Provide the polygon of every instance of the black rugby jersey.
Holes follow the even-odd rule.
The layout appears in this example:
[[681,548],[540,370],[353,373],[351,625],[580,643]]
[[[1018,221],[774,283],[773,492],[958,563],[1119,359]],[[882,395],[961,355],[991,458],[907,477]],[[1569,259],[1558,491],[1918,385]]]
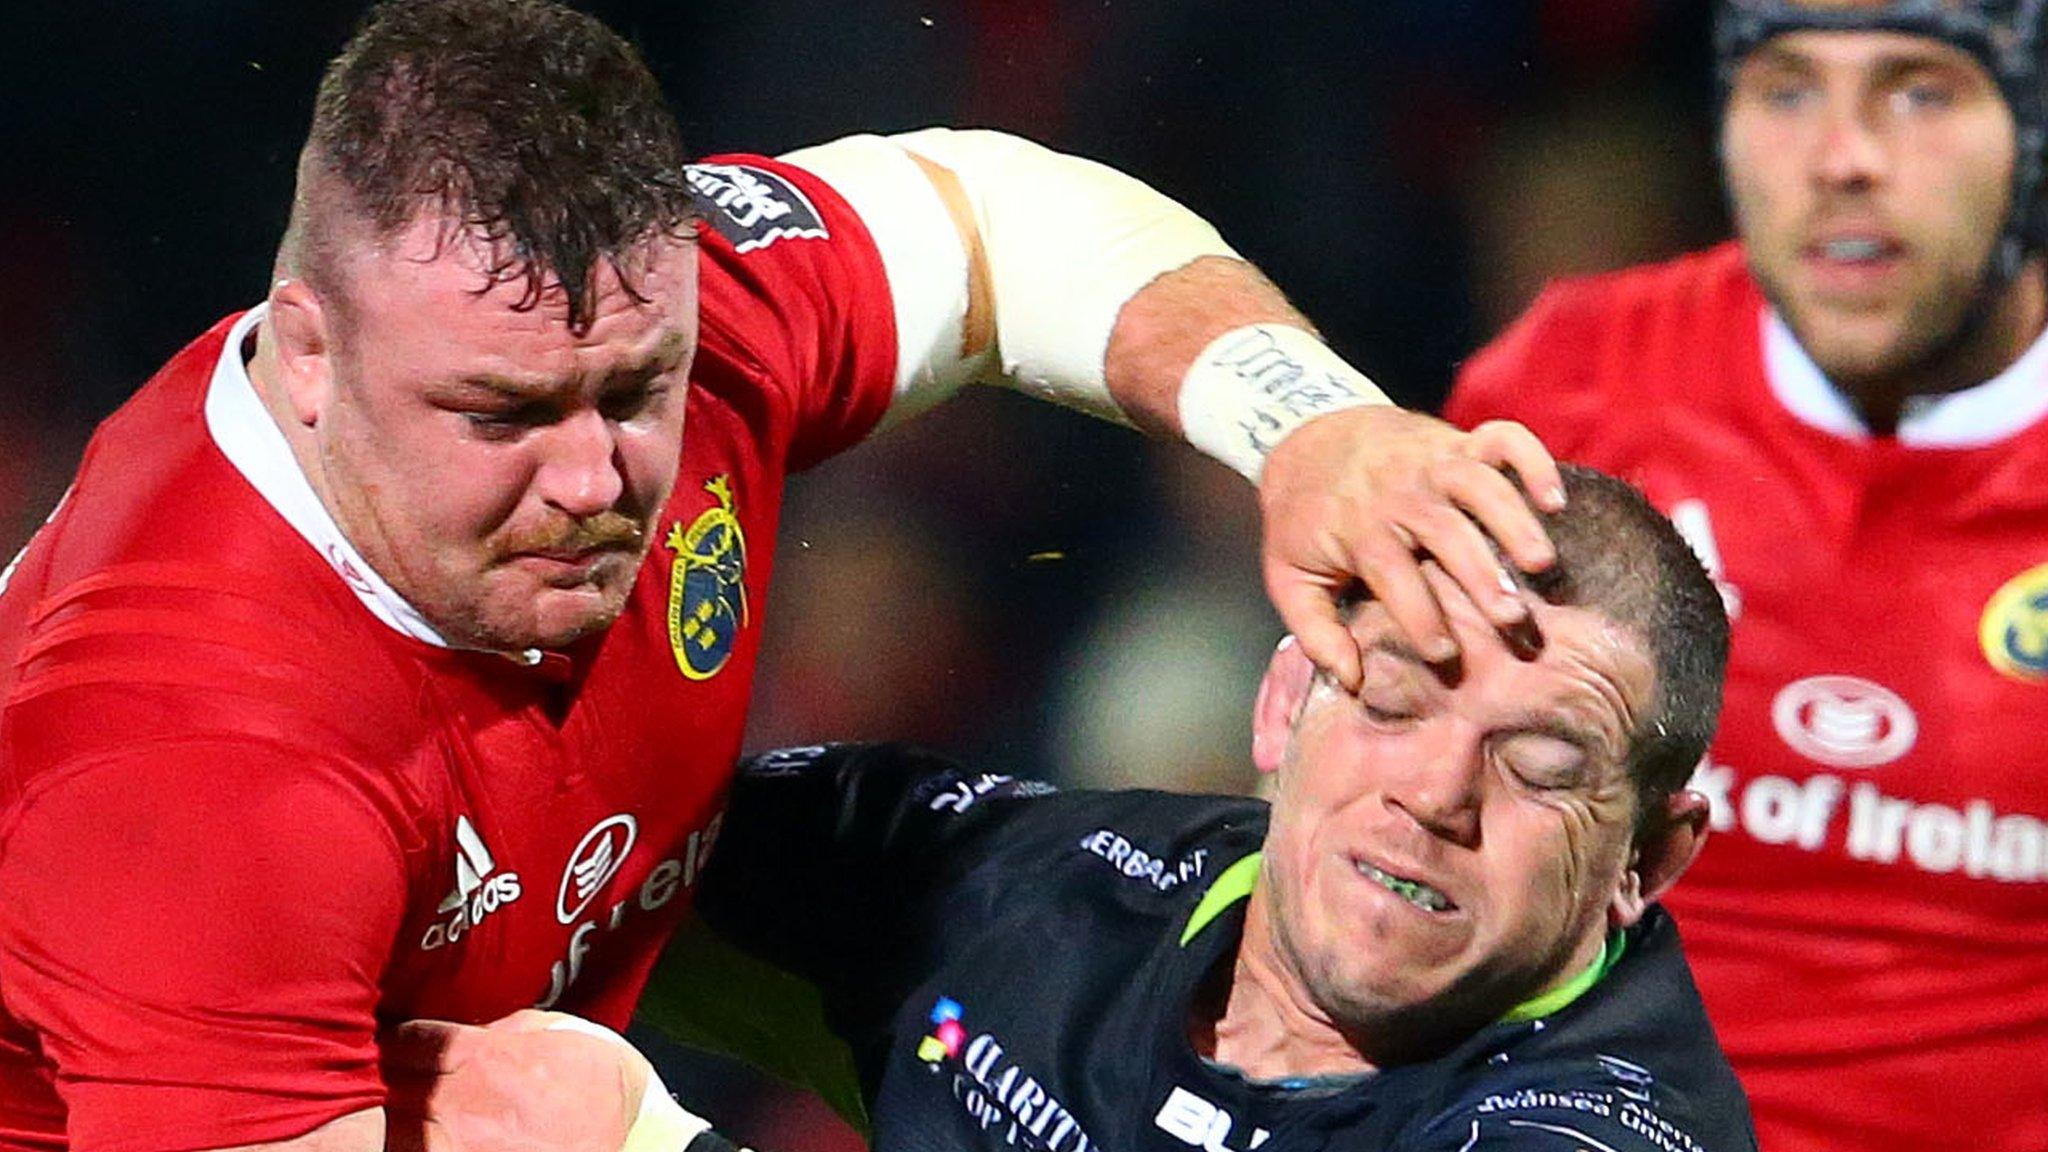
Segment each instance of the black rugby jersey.
[[[1196,1056],[1185,1035],[1191,1000],[1208,974],[1234,954],[1268,816],[1259,800],[1144,792],[1059,792],[1039,783],[968,771],[931,753],[896,745],[840,745],[774,751],[743,765],[697,908],[720,935],[817,987],[830,1029],[850,1046],[878,1152],[1026,1149],[1047,1152],[1251,1152],[1520,1149],[1595,1152],[1746,1152],[1755,1148],[1746,1102],[1710,1031],[1668,916],[1658,907],[1610,943],[1598,981],[1560,1008],[1534,1002],[1430,1062],[1391,1067],[1356,1079],[1254,1083]],[[761,1003],[727,994],[723,1010],[772,1048]]]

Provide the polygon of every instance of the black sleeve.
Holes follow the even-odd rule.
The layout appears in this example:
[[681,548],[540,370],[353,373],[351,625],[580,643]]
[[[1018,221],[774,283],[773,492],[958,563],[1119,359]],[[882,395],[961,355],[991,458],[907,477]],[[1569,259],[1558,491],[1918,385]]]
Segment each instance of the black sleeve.
[[1003,868],[989,866],[1010,845],[1029,838],[1031,799],[1053,791],[1037,782],[974,772],[931,752],[894,744],[823,746],[772,751],[742,764],[697,905],[706,922],[728,941],[819,988],[832,1029],[860,1049],[860,1037],[884,1030],[897,1005],[933,971],[945,935],[970,931],[999,899]]

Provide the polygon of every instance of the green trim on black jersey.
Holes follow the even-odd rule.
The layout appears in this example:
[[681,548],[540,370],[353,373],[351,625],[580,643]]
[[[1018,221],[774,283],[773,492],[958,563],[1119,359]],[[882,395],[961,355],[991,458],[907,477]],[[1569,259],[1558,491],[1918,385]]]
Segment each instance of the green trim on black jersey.
[[1532,1021],[1555,1013],[1577,1000],[1597,984],[1620,960],[1626,948],[1626,936],[1616,931],[1604,941],[1600,956],[1584,970],[1567,982],[1523,1002],[1502,1017],[1502,1022],[1515,1023]]
[[1223,912],[1238,901],[1247,898],[1252,891],[1262,863],[1262,852],[1254,852],[1232,864],[1220,874],[1205,893],[1192,914],[1179,939],[1180,946],[1184,947]]

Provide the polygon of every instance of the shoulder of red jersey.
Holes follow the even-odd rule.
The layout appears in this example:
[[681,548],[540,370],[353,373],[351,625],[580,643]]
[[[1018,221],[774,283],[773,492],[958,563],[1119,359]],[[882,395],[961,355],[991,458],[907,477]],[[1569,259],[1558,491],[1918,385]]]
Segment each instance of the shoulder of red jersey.
[[311,597],[282,593],[295,579],[333,580],[317,563],[259,574],[168,555],[107,566],[76,580],[38,605],[25,621],[8,620],[9,669],[0,729],[0,809],[52,785],[112,766],[123,779],[142,767],[179,772],[190,789],[226,787],[225,765],[241,764],[245,781],[271,775],[321,780],[385,815],[394,834],[410,847],[423,820],[430,820],[445,786],[435,769],[449,753],[443,717],[418,663],[398,658],[395,644],[353,597]]
[[[39,604],[8,636],[12,669],[7,682],[5,756],[17,773],[138,741],[245,736],[253,740],[363,760],[405,759],[423,722],[418,673],[393,656],[365,609],[351,598],[327,601],[276,593],[292,580],[321,570],[256,572],[220,567],[201,560],[161,556],[105,567],[71,583]],[[348,616],[363,616],[369,625],[357,628]]]
[[[276,1140],[380,1099],[375,1063],[373,974],[403,912],[408,874],[390,863],[417,851],[429,798],[408,768],[430,746],[420,738],[421,701],[383,660],[374,621],[311,548],[246,482],[212,441],[203,408],[234,317],[181,352],[96,432],[69,494],[11,569],[0,592],[0,740],[0,958],[10,987],[5,1011],[63,1054],[77,1089],[66,1091],[67,1129],[75,1143],[115,1147],[114,1135],[143,1131],[205,1147]],[[319,1090],[307,1090],[309,1068],[320,1070]],[[252,1063],[249,1036],[264,1036]]]
[[1675,380],[1669,366],[1684,358],[1755,347],[1763,299],[1748,271],[1741,247],[1732,242],[1665,262],[1552,282],[1511,326],[1462,366],[1445,414],[1464,427],[1498,417],[1529,423],[1557,451],[1568,455],[1577,431],[1598,427],[1622,403],[1641,403]]
[[790,163],[759,155],[714,156],[688,167],[688,179],[701,207],[701,343],[692,383],[709,398],[734,408],[798,468],[858,442],[880,421],[894,397],[898,356],[892,299],[881,256],[866,226],[842,196],[817,175]]
[[306,541],[251,486],[212,443],[201,408],[232,317],[180,353],[95,433],[70,492],[0,584],[0,694],[4,692],[6,765],[17,776],[141,740],[212,739],[241,734],[268,740],[295,739],[308,748],[342,756],[357,748],[401,745],[420,710],[413,680],[392,657],[393,639]]

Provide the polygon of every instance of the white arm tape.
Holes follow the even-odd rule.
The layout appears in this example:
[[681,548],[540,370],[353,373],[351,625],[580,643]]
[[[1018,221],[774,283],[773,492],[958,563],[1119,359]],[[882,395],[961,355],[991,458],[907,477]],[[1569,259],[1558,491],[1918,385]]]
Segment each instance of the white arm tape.
[[[962,358],[959,340],[967,302],[966,254],[936,190],[906,153],[914,153],[955,173],[969,202],[988,265],[1002,382],[1032,395],[1127,423],[1105,385],[1104,362],[1112,329],[1124,304],[1149,282],[1206,255],[1237,257],[1211,226],[1166,196],[1111,168],[995,131],[933,128],[887,138],[857,138],[794,153],[788,159],[821,175],[852,204],[877,240],[897,303],[900,357],[896,407],[914,413],[982,375],[986,362]],[[900,161],[889,163],[876,146],[898,150]],[[951,261],[935,258],[945,241],[951,243]],[[929,312],[906,316],[912,305]]]
[[1177,403],[1187,442],[1258,484],[1268,455],[1291,432],[1316,417],[1363,405],[1392,403],[1376,385],[1305,329],[1282,324],[1260,323],[1233,329],[1204,346],[1183,379]]
[[970,358],[963,355],[964,325],[969,302],[969,254],[936,187],[910,155],[890,140],[864,134],[801,150],[780,157],[821,177],[848,201],[869,231],[881,257],[891,293],[898,343],[895,395],[885,419],[885,427],[927,409],[988,372],[995,361],[992,349]]
[[[669,1091],[651,1065],[636,1117],[619,1152],[681,1152],[699,1135],[712,1129],[710,1123],[684,1109]],[[615,1042],[638,1056],[638,1050],[622,1036],[608,1028],[580,1017],[565,1016],[548,1023],[547,1029],[580,1032]]]

